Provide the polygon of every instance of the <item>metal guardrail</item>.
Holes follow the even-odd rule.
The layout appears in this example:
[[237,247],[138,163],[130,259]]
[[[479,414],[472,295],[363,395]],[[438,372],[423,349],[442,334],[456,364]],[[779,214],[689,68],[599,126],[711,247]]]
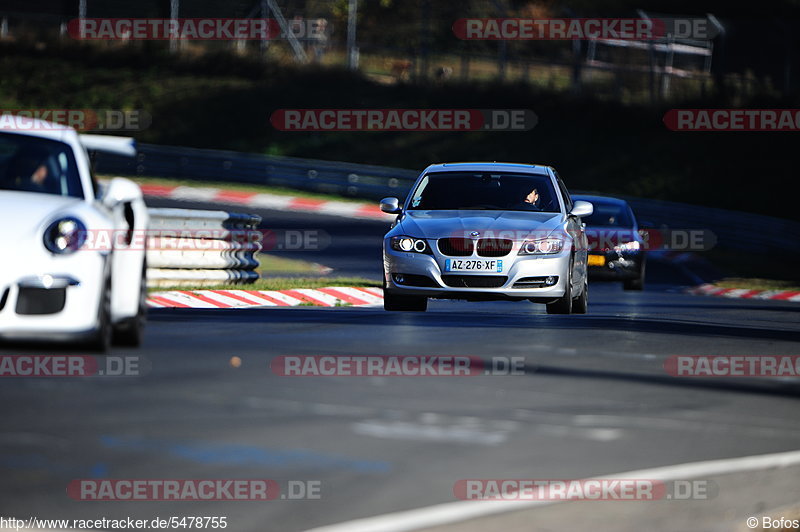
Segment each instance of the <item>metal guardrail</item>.
[[95,168],[99,173],[179,178],[203,181],[224,181],[286,187],[345,196],[378,199],[387,195],[404,196],[418,175],[416,171],[379,166],[286,157],[281,157],[226,151],[138,144],[138,156],[134,159],[98,152],[95,162]]
[[[223,181],[278,186],[370,199],[377,199],[387,196],[404,197],[418,175],[417,171],[378,166],[212,150],[139,144],[136,159],[103,153],[97,153],[96,170],[102,173],[179,178],[202,181]],[[651,221],[655,225],[678,229],[704,229],[713,232],[717,238],[717,245],[729,249],[777,255],[800,255],[800,223],[779,218],[681,203],[621,196],[629,201],[639,219]]]
[[639,220],[646,220],[656,227],[666,226],[672,229],[702,229],[711,231],[716,237],[718,247],[760,255],[764,254],[781,255],[800,255],[800,223],[784,219],[761,215],[715,208],[698,206],[683,203],[619,196],[628,201]]
[[147,271],[148,286],[173,286],[190,285],[199,286],[226,283],[252,283],[260,277],[255,270],[259,265],[257,255],[261,248],[261,234],[256,230],[261,221],[260,216],[228,212],[178,209],[149,209],[150,225],[148,230]]

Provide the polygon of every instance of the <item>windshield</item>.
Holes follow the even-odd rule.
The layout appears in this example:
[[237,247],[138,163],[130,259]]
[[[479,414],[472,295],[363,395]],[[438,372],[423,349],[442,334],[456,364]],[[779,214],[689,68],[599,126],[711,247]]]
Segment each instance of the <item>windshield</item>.
[[439,172],[428,174],[421,180],[412,195],[409,210],[498,210],[560,212],[560,207],[550,177],[545,175],[479,172]]
[[623,204],[617,204],[601,203],[596,200],[592,202],[594,209],[592,216],[584,217],[583,219],[587,226],[610,226],[628,228],[632,228],[634,223],[633,218],[627,205]]
[[70,147],[62,142],[19,134],[0,133],[0,190],[12,190],[75,197],[84,197],[76,164]]

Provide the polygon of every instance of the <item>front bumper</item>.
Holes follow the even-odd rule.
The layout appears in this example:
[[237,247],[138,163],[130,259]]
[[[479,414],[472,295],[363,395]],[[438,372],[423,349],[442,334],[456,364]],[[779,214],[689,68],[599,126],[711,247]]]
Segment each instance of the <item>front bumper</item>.
[[[427,254],[399,252],[391,249],[384,240],[383,258],[386,290],[399,295],[415,295],[436,298],[478,300],[508,299],[515,300],[530,299],[543,302],[555,300],[564,295],[570,267],[570,252],[567,248],[559,254],[536,256],[519,256],[516,249],[504,257],[446,257],[428,242],[432,255]],[[503,260],[503,272],[445,272],[445,260],[454,259]],[[485,277],[497,286],[468,287],[472,282],[460,283],[461,280],[450,276],[469,278]],[[536,282],[523,282],[528,278],[546,279],[548,277],[556,278],[551,286],[531,287]],[[403,274],[405,283],[398,282],[397,274]],[[427,283],[431,286],[420,286]]]
[[79,251],[70,256],[56,257],[42,257],[25,267],[22,260],[4,264],[0,270],[0,338],[46,340],[79,337],[89,334],[97,327],[98,310],[105,273],[106,257],[99,253]]
[[641,276],[644,260],[644,253],[640,251],[638,252],[619,252],[612,250],[601,252],[589,252],[588,261],[592,261],[592,257],[602,257],[603,261],[603,265],[588,265],[588,274],[591,279],[606,280],[621,280],[636,279]]

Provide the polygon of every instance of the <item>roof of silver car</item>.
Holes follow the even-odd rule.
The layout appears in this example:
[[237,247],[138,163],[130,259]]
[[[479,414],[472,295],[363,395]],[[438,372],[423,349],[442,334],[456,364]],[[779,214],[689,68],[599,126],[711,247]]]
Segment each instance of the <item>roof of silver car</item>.
[[461,167],[483,167],[487,166],[497,168],[515,168],[538,169],[543,171],[547,168],[551,168],[549,166],[523,163],[495,162],[452,162],[450,163],[445,163],[433,164],[428,167],[427,171],[447,168],[449,169]]

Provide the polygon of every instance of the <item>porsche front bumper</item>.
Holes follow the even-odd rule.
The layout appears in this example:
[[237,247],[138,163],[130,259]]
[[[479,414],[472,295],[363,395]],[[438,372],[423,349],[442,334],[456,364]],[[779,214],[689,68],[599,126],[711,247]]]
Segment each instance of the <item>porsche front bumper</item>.
[[106,256],[100,253],[80,251],[68,256],[55,256],[39,255],[34,262],[17,260],[3,264],[0,270],[0,338],[45,340],[89,334],[97,328],[98,308],[106,274]]

